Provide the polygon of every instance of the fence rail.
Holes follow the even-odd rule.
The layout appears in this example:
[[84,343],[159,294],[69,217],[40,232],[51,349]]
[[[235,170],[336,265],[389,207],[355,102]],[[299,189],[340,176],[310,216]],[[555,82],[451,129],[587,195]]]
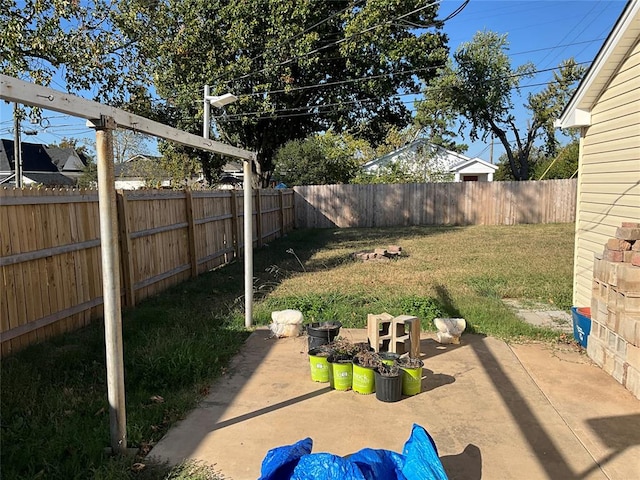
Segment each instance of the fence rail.
[[[0,336],[2,356],[61,333],[81,327],[102,314],[102,281],[98,203],[96,191],[1,189],[0,194],[0,267],[2,274],[2,291],[0,295]],[[243,192],[229,191],[119,191],[117,195],[118,219],[121,253],[121,281],[124,304],[129,306],[180,282],[243,256],[245,241],[243,234]],[[259,247],[293,229],[294,223],[293,190],[260,190],[254,193],[254,245]]]
[[577,183],[575,179],[521,182],[462,182],[419,184],[377,185],[336,185],[295,187],[296,228],[318,228],[381,227],[423,225],[508,225],[524,223],[554,223],[573,222],[575,218]]

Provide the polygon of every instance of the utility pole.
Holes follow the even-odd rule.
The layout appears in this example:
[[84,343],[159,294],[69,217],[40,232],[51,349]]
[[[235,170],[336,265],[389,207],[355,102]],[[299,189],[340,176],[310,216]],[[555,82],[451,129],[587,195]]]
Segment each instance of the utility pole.
[[494,136],[492,133],[491,137],[490,150],[490,163],[493,164],[494,143]]
[[15,179],[16,188],[23,188],[23,176],[21,146],[21,138],[20,121],[18,104],[17,101],[14,105],[14,157]]

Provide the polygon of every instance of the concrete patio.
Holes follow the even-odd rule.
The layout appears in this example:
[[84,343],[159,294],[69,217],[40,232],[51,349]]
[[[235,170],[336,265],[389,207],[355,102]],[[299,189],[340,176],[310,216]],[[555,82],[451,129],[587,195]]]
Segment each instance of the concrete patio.
[[[206,399],[155,446],[150,455],[158,460],[178,463],[186,459],[195,459],[214,465],[228,480],[258,479],[262,460],[269,449],[312,437],[315,451],[346,455],[366,447],[401,451],[414,423],[424,426],[434,438],[443,464],[450,479],[595,479],[626,480],[640,477],[640,401],[571,345],[511,344],[490,337],[464,334],[460,345],[439,345],[431,334],[422,334],[421,351],[424,362],[422,392],[395,403],[381,403],[375,396],[331,390],[328,385],[311,382],[305,337],[280,339],[270,338],[270,330],[260,328],[252,334],[232,363],[226,376],[213,385]],[[343,329],[340,334],[355,342],[366,340],[366,331]]]

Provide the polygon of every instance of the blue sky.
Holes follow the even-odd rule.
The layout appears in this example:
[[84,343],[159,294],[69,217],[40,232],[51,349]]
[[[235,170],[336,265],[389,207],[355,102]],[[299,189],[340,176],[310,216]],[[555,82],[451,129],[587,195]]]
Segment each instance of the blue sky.
[[[556,67],[564,60],[573,57],[578,62],[591,62],[594,58],[626,5],[626,1],[584,0],[565,1],[545,0],[524,1],[504,0],[472,0],[462,12],[447,23],[444,29],[449,37],[449,45],[452,52],[462,43],[471,40],[476,31],[489,30],[508,35],[510,46],[509,52],[514,68],[527,62],[532,62],[538,71]],[[522,107],[528,93],[539,91],[544,86],[534,86],[522,89],[522,97],[514,96],[515,114],[519,128],[527,127],[528,111]],[[478,157],[490,161],[490,139],[486,142],[464,142],[470,145],[467,156]],[[552,79],[552,72],[548,71],[522,81],[521,86],[542,84]],[[440,6],[441,18],[461,4],[458,0],[445,0]],[[505,151],[497,141],[494,145],[493,162]]]
[[[624,8],[626,0],[579,0],[567,1],[545,0],[524,1],[514,0],[471,0],[461,13],[446,23],[444,30],[449,37],[449,45],[452,53],[461,42],[469,41],[477,31],[488,30],[508,34],[513,68],[530,60],[540,71],[555,67],[563,60],[574,56],[577,62],[591,62],[597,53]],[[44,112],[43,124],[35,125],[26,120],[22,124],[23,131],[33,135],[22,134],[23,141],[37,143],[52,143],[60,141],[63,137],[94,138],[94,132],[86,127],[83,120],[52,112]],[[536,85],[549,81],[553,74],[548,71],[524,80],[523,98],[514,97],[515,113],[519,126],[526,126],[528,115],[522,105],[526,100],[526,94],[544,88]],[[13,122],[11,116],[11,106],[3,102],[0,108],[0,138],[13,138]],[[472,143],[467,139],[459,139],[470,145],[467,155],[490,161],[489,141]],[[443,0],[440,4],[440,17],[444,18],[462,4],[464,0]],[[494,163],[504,151],[497,143],[492,154]],[[54,88],[62,89],[60,85],[53,84]]]

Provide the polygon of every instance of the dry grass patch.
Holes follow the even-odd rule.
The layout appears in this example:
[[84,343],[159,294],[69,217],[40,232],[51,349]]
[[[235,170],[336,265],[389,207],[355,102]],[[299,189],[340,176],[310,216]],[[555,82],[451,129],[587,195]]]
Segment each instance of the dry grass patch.
[[[571,297],[573,243],[573,225],[569,224],[537,225],[449,227],[420,227],[380,229],[323,230],[296,232],[281,243],[274,243],[269,249],[293,248],[303,265],[282,270],[278,286],[257,306],[257,316],[264,322],[268,322],[270,310],[281,308],[300,308],[309,320],[339,320],[349,326],[364,327],[367,313],[379,313],[385,309],[391,313],[424,314],[426,309],[435,314],[465,317],[474,331],[506,338],[524,336],[537,338],[552,335],[521,323],[502,302],[501,298],[515,298],[552,304],[558,308],[569,309]],[[385,262],[362,262],[351,259],[354,252],[383,248],[393,243],[403,247],[402,258]],[[405,311],[410,304],[416,304],[419,311]],[[425,308],[426,301],[431,301],[435,308]],[[423,324],[426,329],[432,321],[429,317]]]

